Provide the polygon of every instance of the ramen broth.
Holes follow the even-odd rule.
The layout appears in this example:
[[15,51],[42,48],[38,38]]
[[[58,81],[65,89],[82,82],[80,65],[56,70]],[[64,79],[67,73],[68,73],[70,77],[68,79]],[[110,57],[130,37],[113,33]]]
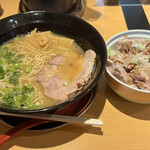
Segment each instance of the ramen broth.
[[43,32],[37,32],[36,29],[29,34],[17,37],[3,44],[0,48],[0,100],[4,102],[4,103],[8,105],[1,105],[6,107],[18,109],[34,109],[52,106],[57,104],[59,102],[44,96],[44,89],[36,82],[35,77],[40,70],[42,69],[43,65],[57,55],[62,55],[66,58],[61,67],[57,70],[57,74],[64,82],[64,86],[71,84],[75,79],[77,75],[79,75],[82,70],[83,64],[83,59],[84,53],[80,46],[73,40],[69,38],[60,35],[54,34],[49,31]]

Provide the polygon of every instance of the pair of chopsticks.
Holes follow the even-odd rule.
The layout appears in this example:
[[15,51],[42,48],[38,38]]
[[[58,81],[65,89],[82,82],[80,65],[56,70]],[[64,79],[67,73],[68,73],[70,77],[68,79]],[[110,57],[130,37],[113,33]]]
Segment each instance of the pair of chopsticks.
[[12,128],[5,133],[0,135],[0,145],[1,145],[11,138],[13,136],[29,128],[31,128],[37,125],[43,124],[44,123],[48,123],[49,121],[49,120],[72,123],[80,124],[85,125],[100,126],[100,128],[103,124],[102,120],[94,119],[81,118],[69,116],[58,115],[52,114],[21,114],[9,113],[0,111],[0,115],[10,116],[17,117],[32,118],[32,119],[22,123],[18,125],[13,128]]
[[1,112],[0,110],[0,115],[11,116],[15,117],[19,117],[30,118],[35,119],[50,120],[64,122],[71,123],[80,124],[87,125],[96,126],[100,126],[100,128],[103,124],[103,122],[101,120],[97,119],[89,118],[91,119],[86,118],[82,118],[69,116],[60,115],[50,114],[37,114],[39,115],[35,114],[19,114],[13,113]]

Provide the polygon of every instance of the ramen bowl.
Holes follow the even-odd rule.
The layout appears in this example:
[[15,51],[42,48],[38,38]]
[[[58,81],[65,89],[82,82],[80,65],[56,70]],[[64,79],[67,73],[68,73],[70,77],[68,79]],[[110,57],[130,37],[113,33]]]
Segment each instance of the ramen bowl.
[[74,39],[77,44],[85,51],[89,50],[87,49],[92,49],[96,54],[96,62],[94,67],[94,71],[91,78],[88,83],[83,90],[69,99],[64,102],[61,103],[53,106],[40,109],[28,110],[21,110],[4,108],[0,107],[0,111],[4,111],[16,113],[37,113],[54,112],[58,109],[76,101],[80,99],[88,93],[95,87],[99,80],[102,74],[105,69],[105,67],[107,59],[107,52],[104,40],[103,39],[99,32],[92,26],[88,23],[81,19],[67,14],[54,12],[42,11],[32,11],[30,12],[22,13],[5,18],[1,20],[0,21],[0,45],[1,45],[11,39],[19,35],[23,35],[29,33],[35,29],[36,28],[40,31],[51,31],[54,33]]
[[[150,91],[146,90],[142,90],[135,87],[133,87],[123,82],[117,78],[113,75],[112,74],[108,69],[108,67],[106,67],[106,69],[105,73],[107,81],[110,86],[114,91],[115,92],[120,96],[127,100],[137,103],[146,104],[150,104]],[[128,38],[131,38],[140,39],[144,40],[149,39],[150,33],[150,31],[146,30],[128,30],[130,31],[125,31],[117,34],[111,37],[106,43],[107,49],[114,47],[118,40],[123,39],[127,34]]]

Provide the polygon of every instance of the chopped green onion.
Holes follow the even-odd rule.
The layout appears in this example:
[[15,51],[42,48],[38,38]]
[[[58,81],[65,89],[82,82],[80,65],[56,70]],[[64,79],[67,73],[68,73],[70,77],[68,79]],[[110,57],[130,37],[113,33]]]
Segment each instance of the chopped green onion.
[[139,50],[144,50],[144,46],[140,43],[139,44],[138,42]]
[[109,47],[107,52],[108,56],[110,56],[111,47],[110,49]]
[[29,66],[31,64],[27,62],[26,61],[25,66]]
[[30,68],[26,68],[25,72],[28,73],[30,72]]
[[19,40],[19,37],[15,37],[14,40]]
[[5,76],[5,71],[4,67],[0,64],[0,79],[3,79]]

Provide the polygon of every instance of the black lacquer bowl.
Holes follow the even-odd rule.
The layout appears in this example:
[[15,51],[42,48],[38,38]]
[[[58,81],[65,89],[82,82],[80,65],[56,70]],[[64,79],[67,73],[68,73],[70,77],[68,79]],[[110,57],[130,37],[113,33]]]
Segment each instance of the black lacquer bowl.
[[61,13],[52,12],[44,11],[32,11],[30,12],[22,13],[5,18],[1,20],[0,21],[0,45],[18,35],[26,34],[36,28],[40,31],[47,31],[49,30],[55,33],[63,35],[73,39],[82,47],[84,51],[90,49],[94,50],[97,56],[96,59],[95,71],[94,72],[91,79],[88,84],[83,91],[79,93],[70,99],[60,104],[54,106],[41,109],[33,110],[16,110],[8,109],[0,107],[0,111],[4,111],[12,113],[52,113],[61,108],[80,99],[84,96],[91,91],[98,82],[105,68],[107,59],[107,53],[105,43],[102,37],[98,31],[92,26],[88,23],[81,19],[67,14]]

